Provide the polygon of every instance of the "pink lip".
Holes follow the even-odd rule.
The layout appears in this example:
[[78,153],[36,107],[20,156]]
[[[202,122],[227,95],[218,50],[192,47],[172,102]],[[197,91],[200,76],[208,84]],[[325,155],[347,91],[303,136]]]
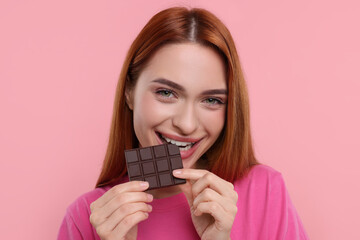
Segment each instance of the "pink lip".
[[180,154],[182,159],[186,159],[190,157],[195,152],[199,145],[200,141],[197,142],[189,149],[185,151],[180,151]]
[[[158,132],[162,135],[169,138],[173,139],[177,141],[188,142],[196,142],[191,148],[185,151],[180,151],[181,158],[184,160],[185,159],[189,158],[195,152],[198,147],[201,140],[201,137],[200,139],[190,138],[181,137],[169,134],[165,134]],[[157,134],[156,135],[157,139],[159,143],[159,144],[163,144],[162,140],[161,140]]]

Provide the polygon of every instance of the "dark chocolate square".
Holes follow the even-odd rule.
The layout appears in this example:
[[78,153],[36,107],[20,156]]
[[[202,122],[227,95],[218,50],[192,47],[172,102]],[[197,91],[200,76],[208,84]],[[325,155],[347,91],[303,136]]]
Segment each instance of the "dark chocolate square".
[[171,177],[170,173],[165,173],[167,174],[163,174],[159,175],[160,182],[160,186],[168,186],[173,185],[172,177]]
[[159,146],[154,146],[154,151],[156,159],[157,158],[161,157],[165,157],[166,156],[165,147],[164,145],[157,145]]
[[159,187],[158,180],[157,182],[157,177],[155,176],[148,176],[150,177],[146,177],[143,179],[149,183],[149,189],[151,188],[155,188]]
[[137,152],[135,151],[136,152],[132,151],[125,151],[125,156],[127,160],[127,162],[136,162],[138,161]]
[[131,173],[131,176],[129,177],[135,177],[140,176],[142,175],[140,169],[139,164],[137,164],[129,166],[129,173]]
[[158,172],[169,171],[169,165],[167,159],[160,159],[156,161],[157,167]]
[[140,152],[141,160],[147,160],[152,159],[152,157],[151,148],[142,148],[144,149],[140,149]]
[[155,173],[154,163],[152,162],[145,162],[147,163],[142,163],[143,171],[144,175],[151,174]]
[[176,155],[180,154],[179,146],[178,148],[177,146],[173,144],[169,144],[168,147],[169,156],[170,155]]
[[171,167],[173,170],[176,169],[183,168],[182,161],[181,157],[171,157]]

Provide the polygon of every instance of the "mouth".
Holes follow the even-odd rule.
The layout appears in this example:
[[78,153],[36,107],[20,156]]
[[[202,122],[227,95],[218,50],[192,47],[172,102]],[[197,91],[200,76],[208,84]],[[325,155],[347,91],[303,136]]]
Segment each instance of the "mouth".
[[178,146],[180,151],[186,151],[192,148],[195,144],[199,142],[199,141],[188,142],[175,140],[167,137],[158,132],[156,132],[156,133],[160,140],[164,143],[170,144],[174,144],[174,145]]
[[168,134],[163,134],[159,132],[155,131],[156,134],[159,142],[159,144],[174,144],[179,147],[181,157],[183,161],[191,158],[197,150],[199,148],[201,141],[202,143],[203,138],[186,138]]
[[[193,138],[183,138],[181,139],[182,141],[179,140],[179,137],[175,136],[173,136],[170,138],[169,134],[164,135],[159,132],[155,131],[155,132],[158,137],[158,138],[162,143],[173,144],[179,147],[180,152],[183,159],[189,157],[194,153],[202,139],[202,138],[197,139]],[[176,138],[177,140],[173,139]]]

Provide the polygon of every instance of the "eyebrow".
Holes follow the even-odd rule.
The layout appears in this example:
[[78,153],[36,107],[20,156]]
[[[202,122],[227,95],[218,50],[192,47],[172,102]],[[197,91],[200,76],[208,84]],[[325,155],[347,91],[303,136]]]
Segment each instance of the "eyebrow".
[[219,94],[227,95],[227,90],[225,89],[210,89],[212,90],[207,90],[202,93],[204,95],[221,95]]
[[[185,92],[185,88],[182,86],[170,80],[162,78],[161,78],[151,81],[154,82],[155,82],[163,84],[180,91]],[[208,90],[204,90],[206,91],[202,92],[202,95],[215,95],[222,94],[227,95],[227,90],[225,89],[212,89]]]
[[156,79],[151,82],[153,82],[162,83],[160,84],[168,85],[168,86],[177,90],[185,92],[185,88],[178,84],[174,82],[167,79],[161,78],[158,79]]

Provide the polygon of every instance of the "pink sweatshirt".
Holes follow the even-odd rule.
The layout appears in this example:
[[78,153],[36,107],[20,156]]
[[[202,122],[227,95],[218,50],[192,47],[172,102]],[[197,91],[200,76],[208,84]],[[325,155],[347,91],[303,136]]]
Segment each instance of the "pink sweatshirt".
[[[247,176],[235,182],[234,185],[239,197],[237,203],[238,211],[232,227],[231,239],[252,240],[274,240],[287,239],[291,240],[302,239],[309,239],[306,233],[299,217],[291,201],[281,174],[268,166],[262,165],[258,165],[253,167]],[[193,226],[187,201],[182,193],[171,197],[160,199],[154,199],[152,203],[153,211],[149,214],[149,218],[138,224],[138,239],[155,239],[159,240],[166,239],[200,239]],[[62,240],[69,239],[73,240],[84,239],[88,240],[95,239],[100,239],[95,230],[89,221],[90,212],[89,205],[112,187],[110,186],[102,188],[97,188],[81,196],[73,203],[68,208],[59,231],[58,239]]]

